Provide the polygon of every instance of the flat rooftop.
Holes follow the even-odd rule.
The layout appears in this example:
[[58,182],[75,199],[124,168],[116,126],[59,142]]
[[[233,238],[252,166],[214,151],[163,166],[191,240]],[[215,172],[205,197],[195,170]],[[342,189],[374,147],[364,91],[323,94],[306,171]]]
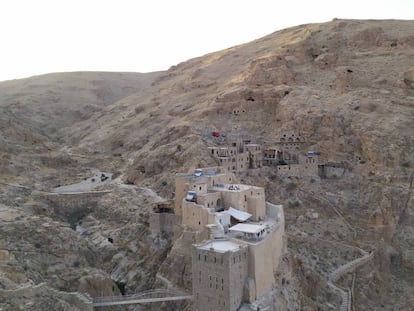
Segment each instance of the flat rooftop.
[[220,175],[224,175],[226,174],[217,170],[204,170],[201,175],[197,176],[193,173],[180,173],[176,174],[176,177],[183,178],[199,178],[215,176]]
[[248,224],[240,223],[228,229],[231,231],[235,231],[239,232],[255,234],[258,233],[263,230],[266,229],[266,226],[261,224]]
[[223,253],[229,251],[235,251],[239,249],[241,245],[230,241],[231,240],[211,240],[201,245],[197,245],[198,249],[209,250],[210,250]]

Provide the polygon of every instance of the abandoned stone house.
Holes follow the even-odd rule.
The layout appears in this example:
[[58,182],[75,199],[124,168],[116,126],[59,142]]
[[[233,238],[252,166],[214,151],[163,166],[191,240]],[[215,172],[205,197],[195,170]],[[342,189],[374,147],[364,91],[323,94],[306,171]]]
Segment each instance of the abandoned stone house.
[[245,144],[240,140],[236,140],[229,142],[227,146],[210,147],[209,149],[211,153],[218,161],[220,166],[224,168],[228,171],[236,172],[240,172],[245,171],[248,167],[249,163],[249,159],[248,155],[245,150]]
[[237,310],[243,302],[253,302],[271,289],[275,282],[274,274],[277,270],[282,256],[286,249],[284,234],[284,222],[283,207],[266,202],[263,188],[237,183],[234,174],[221,167],[197,169],[194,174],[177,174],[176,179],[176,196],[174,206],[174,211],[181,224],[182,232],[193,232],[192,267],[192,286],[194,301],[194,310]]

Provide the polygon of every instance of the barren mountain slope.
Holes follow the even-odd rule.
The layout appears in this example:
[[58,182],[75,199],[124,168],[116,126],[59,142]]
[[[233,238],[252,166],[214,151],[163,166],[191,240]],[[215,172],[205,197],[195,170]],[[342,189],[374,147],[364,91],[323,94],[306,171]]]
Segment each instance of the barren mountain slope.
[[[113,74],[109,82],[90,82],[89,74],[80,73],[59,84],[52,74],[43,82],[34,77],[26,88],[15,81],[0,83],[0,111],[0,140],[0,182],[8,182],[0,191],[0,204],[3,219],[1,248],[18,248],[8,264],[0,267],[0,289],[13,289],[30,280],[47,282],[48,286],[67,291],[85,288],[93,295],[116,293],[118,289],[111,282],[124,282],[128,293],[153,285],[158,267],[164,262],[164,275],[180,285],[179,275],[184,269],[184,260],[163,261],[171,245],[165,240],[154,241],[148,234],[147,213],[151,202],[159,199],[145,190],[114,183],[110,194],[91,205],[81,200],[69,205],[76,207],[74,216],[62,215],[58,205],[39,199],[35,190],[48,189],[58,183],[64,184],[87,176],[91,170],[118,171],[124,181],[150,187],[165,197],[172,195],[174,174],[194,167],[217,164],[206,149],[213,141],[210,131],[217,129],[229,135],[248,135],[254,142],[274,141],[285,132],[295,132],[307,140],[306,148],[321,152],[322,160],[344,163],[345,174],[336,179],[279,177],[273,167],[263,167],[238,176],[241,181],[264,186],[268,201],[284,204],[289,248],[290,284],[285,287],[296,292],[292,310],[336,310],[341,300],[327,285],[327,279],[335,269],[358,256],[358,248],[374,252],[374,259],[352,275],[346,275],[338,281],[343,288],[353,288],[353,310],[409,310],[413,303],[414,232],[413,183],[414,150],[414,21],[370,21],[336,20],[324,24],[304,25],[283,30],[252,42],[184,62],[142,83],[136,80],[136,91],[128,88],[130,80],[123,82],[124,74]],[[65,251],[76,250],[77,257],[59,258],[60,253],[54,255],[56,243]],[[74,220],[83,222],[86,233],[78,236],[70,227]],[[279,303],[273,310],[285,310],[284,305]],[[13,279],[13,269],[17,271],[21,279]],[[58,140],[52,143],[47,136],[53,134]],[[62,89],[61,97],[53,93],[56,88]],[[16,238],[20,230],[26,232],[20,240]],[[45,264],[36,254],[45,253]],[[92,81],[108,80],[92,75]],[[115,244],[107,241],[108,234],[114,238]],[[168,267],[168,262],[176,262],[177,266]],[[23,251],[32,251],[26,258]],[[51,241],[50,232],[57,238]],[[38,132],[31,128],[46,129]],[[47,241],[39,245],[36,240]]]
[[150,85],[154,79],[161,73],[157,72],[145,74],[137,73],[84,72],[73,72],[69,73],[56,73],[15,80],[0,82],[0,107],[2,114],[8,114],[43,134],[52,135],[59,129],[88,118],[93,113],[99,111],[105,106],[115,102]]
[[[412,282],[406,276],[413,273],[413,242],[412,237],[413,213],[412,175],[414,162],[414,21],[369,21],[335,20],[325,24],[304,25],[280,31],[253,42],[191,60],[173,67],[155,81],[151,87],[105,108],[104,112],[66,132],[75,145],[79,142],[80,151],[97,150],[120,155],[132,164],[126,173],[128,182],[150,185],[165,195],[172,192],[172,174],[198,165],[209,165],[215,163],[207,152],[211,130],[218,129],[228,134],[247,134],[254,140],[271,142],[286,131],[293,131],[308,139],[308,148],[321,151],[323,158],[328,161],[344,162],[348,170],[341,180],[328,181],[288,180],[275,177],[270,169],[265,169],[255,177],[245,176],[243,179],[266,186],[269,199],[286,203],[293,198],[299,198],[301,209],[293,211],[287,207],[287,216],[305,214],[308,209],[316,209],[322,217],[314,224],[309,226],[291,217],[291,235],[297,230],[360,246],[376,252],[374,263],[356,283],[357,290],[354,299],[360,306],[404,309],[411,304],[402,297],[410,297],[414,289]],[[308,246],[296,248],[292,239],[291,248],[306,263],[312,250],[302,251]],[[332,206],[336,206],[352,226],[346,230],[342,219],[332,211]],[[321,258],[318,253],[316,265],[335,264],[334,257]],[[341,226],[333,225],[342,222]]]
[[[292,130],[300,133],[319,147],[331,159],[353,161],[357,155],[367,161],[366,167],[372,169],[399,169],[400,164],[409,165],[412,161],[414,52],[413,21],[366,21],[336,20],[329,23],[300,26],[280,31],[253,42],[191,60],[174,67],[156,80],[151,87],[106,107],[104,112],[100,113],[70,129],[65,130],[76,143],[81,137],[80,146],[116,150],[134,158],[136,162],[135,168],[141,164],[150,167],[160,154],[175,155],[181,160],[173,168],[179,168],[183,162],[199,160],[178,156],[176,146],[181,145],[183,154],[196,149],[201,142],[201,134],[215,128],[228,132],[247,133],[258,139],[271,140],[285,130]],[[147,176],[167,172],[160,169],[154,172],[150,171]]]
[[[65,141],[66,137],[57,135],[59,130],[68,126],[76,127],[76,123],[82,120],[87,120],[92,114],[100,111],[107,105],[149,86],[156,77],[160,75],[161,72],[145,73],[75,72],[69,73],[56,73],[15,80],[0,82],[0,172],[19,176],[25,169],[31,171],[39,162],[39,157],[46,158],[53,158],[55,165],[64,164],[67,159],[59,158],[61,154],[52,153],[65,146],[55,142],[59,140]],[[64,153],[62,157],[68,157]]]

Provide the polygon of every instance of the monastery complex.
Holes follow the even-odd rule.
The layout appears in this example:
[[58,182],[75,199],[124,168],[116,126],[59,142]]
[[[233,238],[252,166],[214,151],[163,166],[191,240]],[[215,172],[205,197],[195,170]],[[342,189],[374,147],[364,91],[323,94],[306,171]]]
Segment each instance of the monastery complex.
[[309,151],[303,153],[304,140],[292,134],[283,136],[274,144],[254,144],[246,140],[227,140],[226,144],[210,147],[209,152],[217,161],[218,167],[198,168],[189,173],[177,174],[175,180],[175,200],[156,203],[150,216],[150,228],[153,234],[167,234],[174,237],[176,247],[171,252],[191,269],[186,269],[178,276],[183,287],[192,288],[193,304],[194,310],[238,310],[243,303],[253,303],[277,286],[275,275],[280,272],[280,265],[287,250],[283,206],[266,202],[264,188],[239,183],[235,174],[264,166],[273,166],[281,176],[319,176],[336,167],[327,165],[319,161],[317,152]]
[[[191,174],[177,174],[175,181],[176,193],[173,210],[162,203],[156,204],[150,222],[152,230],[177,234],[177,230],[181,237],[191,235],[191,278],[194,310],[237,310],[244,302],[251,303],[270,291],[275,284],[275,275],[282,257],[286,251],[285,229],[283,209],[281,205],[276,205],[266,202],[263,188],[238,183],[234,174],[221,167],[197,169]],[[178,229],[173,224],[173,219],[179,224]]]
[[193,174],[178,174],[176,180],[175,214],[181,219],[181,226],[184,231],[191,231],[196,233],[196,241],[193,245],[192,256],[192,285],[194,301],[194,310],[237,310],[242,302],[252,302],[262,295],[269,291],[274,283],[274,273],[277,269],[282,255],[286,250],[284,235],[284,218],[282,206],[265,203],[264,188],[236,183],[234,174],[218,168],[197,169]]

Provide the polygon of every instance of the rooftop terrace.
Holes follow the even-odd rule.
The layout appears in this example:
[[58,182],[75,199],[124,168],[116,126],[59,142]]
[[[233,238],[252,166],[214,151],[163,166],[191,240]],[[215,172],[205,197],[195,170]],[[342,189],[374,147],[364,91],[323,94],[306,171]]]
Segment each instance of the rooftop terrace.
[[241,244],[238,244],[233,242],[229,240],[211,240],[207,242],[197,246],[199,249],[210,250],[223,253],[229,251],[237,251],[241,246]]

